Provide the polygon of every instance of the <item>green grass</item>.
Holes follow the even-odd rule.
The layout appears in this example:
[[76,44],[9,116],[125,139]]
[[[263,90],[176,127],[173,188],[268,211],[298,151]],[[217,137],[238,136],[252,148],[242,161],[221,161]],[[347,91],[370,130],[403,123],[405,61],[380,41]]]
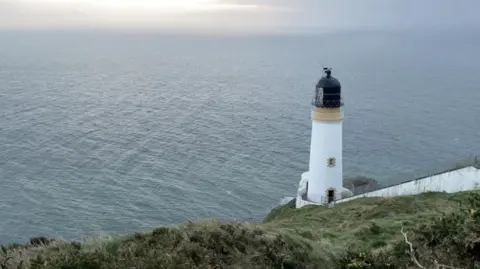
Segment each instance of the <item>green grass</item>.
[[[285,206],[274,209],[261,224],[237,222],[221,222],[212,220],[194,223],[188,222],[177,227],[161,228],[146,232],[120,237],[92,239],[86,242],[74,242],[34,240],[32,244],[3,247],[0,252],[0,268],[36,268],[89,269],[139,268],[259,268],[361,268],[372,255],[378,255],[388,250],[390,254],[372,260],[376,262],[393,255],[391,251],[405,250],[400,243],[404,241],[401,228],[415,231],[421,224],[425,225],[445,214],[459,212],[459,202],[465,203],[469,197],[478,192],[464,192],[455,194],[439,193],[425,193],[420,195],[390,198],[363,198],[340,204],[333,209],[311,206],[296,210]],[[399,252],[397,262],[409,261]],[[359,251],[360,249],[366,251],[365,257]],[[376,268],[391,268],[384,265]],[[374,268],[372,264],[364,268]]]
[[310,206],[299,209],[293,209],[285,207],[275,209],[264,219],[264,227],[277,231],[287,231],[291,233],[306,234],[313,240],[322,240],[343,249],[350,245],[360,244],[375,248],[390,244],[397,241],[403,235],[399,232],[402,227],[411,228],[435,216],[454,211],[458,206],[458,202],[465,199],[467,193],[448,194],[444,193],[425,193],[420,195],[389,198],[361,198],[337,205],[333,210],[323,207]]

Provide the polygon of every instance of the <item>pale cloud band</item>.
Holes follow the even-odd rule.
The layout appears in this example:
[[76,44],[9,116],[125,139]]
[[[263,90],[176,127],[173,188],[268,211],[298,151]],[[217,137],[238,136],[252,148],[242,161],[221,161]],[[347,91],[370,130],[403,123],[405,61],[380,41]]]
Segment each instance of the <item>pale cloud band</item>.
[[134,0],[56,0],[18,0],[23,2],[26,4],[33,4],[47,6],[54,8],[71,8],[80,9],[86,12],[95,12],[106,13],[125,12],[132,13],[139,12],[139,15],[148,12],[159,14],[169,14],[191,12],[196,12],[222,10],[234,10],[255,9],[260,7],[257,5],[225,3],[220,0]]
[[432,27],[471,27],[480,25],[480,18],[477,14],[480,9],[480,1],[476,0],[325,0],[0,0],[0,28],[69,28],[73,27],[90,28],[161,28],[176,29],[180,28],[211,29],[239,29],[275,31],[279,29],[322,28],[351,28],[362,29],[370,27],[392,28],[399,27],[408,27],[413,28],[425,26]]
[[[247,17],[254,14],[271,12],[276,9],[267,5],[249,4],[241,4],[229,1],[214,0],[94,0],[0,0],[0,27],[31,28],[54,27],[54,28],[83,27],[142,27],[157,28],[179,26],[177,27],[200,26],[207,24],[211,26],[240,24],[241,20],[234,18],[240,14]],[[226,19],[227,14],[232,17]]]

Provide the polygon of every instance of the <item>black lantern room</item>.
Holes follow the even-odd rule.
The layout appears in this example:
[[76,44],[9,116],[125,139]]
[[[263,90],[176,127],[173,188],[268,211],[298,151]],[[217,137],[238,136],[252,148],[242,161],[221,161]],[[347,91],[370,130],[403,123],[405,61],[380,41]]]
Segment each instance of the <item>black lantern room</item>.
[[328,68],[324,68],[325,75],[321,78],[317,84],[314,98],[312,102],[312,105],[318,108],[338,108],[343,106],[343,102],[341,96],[341,85],[339,81],[335,78],[331,76],[332,71]]

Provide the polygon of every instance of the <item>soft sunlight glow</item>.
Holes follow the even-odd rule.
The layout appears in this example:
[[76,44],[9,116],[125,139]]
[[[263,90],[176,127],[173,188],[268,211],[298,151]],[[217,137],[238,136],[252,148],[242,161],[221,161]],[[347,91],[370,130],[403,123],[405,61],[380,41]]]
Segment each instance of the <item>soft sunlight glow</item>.
[[272,13],[269,6],[254,4],[244,4],[239,0],[0,0],[0,27],[27,28],[31,27],[48,28],[90,27],[97,28],[167,28],[171,29],[182,28],[201,28],[205,29],[234,27],[239,28],[257,28],[265,24],[267,14]]
[[96,5],[102,8],[125,9],[148,9],[152,10],[169,12],[182,11],[209,10],[224,9],[250,8],[254,8],[257,6],[251,5],[244,5],[226,4],[216,0],[145,0],[105,0],[101,1],[98,1],[92,4]]
[[104,0],[93,3],[91,3],[93,8],[94,8],[99,12],[111,14],[137,15],[146,14],[167,14],[190,13],[196,13],[210,11],[208,12],[227,10],[237,10],[254,9],[258,7],[254,5],[242,5],[221,3],[220,1],[212,0],[137,0],[133,1],[129,0]]
[[19,0],[22,1],[40,4],[46,4],[51,6],[64,7],[73,7],[81,9],[84,11],[91,11],[97,13],[103,13],[105,12],[109,14],[115,13],[130,14],[136,14],[144,12],[149,14],[154,13],[182,13],[208,11],[227,10],[231,10],[254,9],[259,7],[256,5],[232,4],[221,0]]

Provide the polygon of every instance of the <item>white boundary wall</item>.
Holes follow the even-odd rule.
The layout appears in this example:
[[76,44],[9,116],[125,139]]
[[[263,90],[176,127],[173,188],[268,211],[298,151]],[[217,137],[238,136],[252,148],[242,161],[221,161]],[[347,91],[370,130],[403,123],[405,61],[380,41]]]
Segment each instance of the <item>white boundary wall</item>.
[[[335,203],[341,203],[364,197],[389,197],[396,196],[413,195],[428,192],[443,192],[452,193],[480,189],[480,170],[472,166],[443,173],[429,177],[422,178],[412,181],[374,191],[336,201]],[[302,200],[301,186],[297,194],[297,200],[296,204],[298,208],[308,205],[321,205],[307,201]],[[306,183],[307,182],[301,182],[300,186]]]
[[428,177],[423,178],[393,186],[344,199],[336,202],[338,203],[345,202],[359,198],[368,197],[387,197],[396,196],[413,195],[428,192],[444,192],[451,193],[479,189],[480,187],[480,170],[472,166]]

